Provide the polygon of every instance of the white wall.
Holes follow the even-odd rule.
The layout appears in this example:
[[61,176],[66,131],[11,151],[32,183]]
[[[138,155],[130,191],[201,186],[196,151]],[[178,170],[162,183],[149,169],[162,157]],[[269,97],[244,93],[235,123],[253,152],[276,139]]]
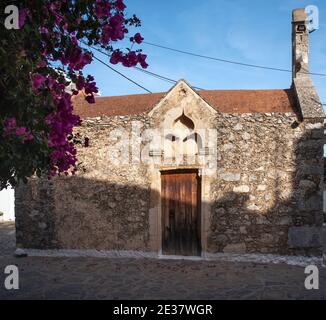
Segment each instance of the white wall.
[[1,191],[0,192],[0,211],[4,213],[3,220],[6,221],[10,221],[15,220],[14,207],[14,189],[10,188],[9,188]]

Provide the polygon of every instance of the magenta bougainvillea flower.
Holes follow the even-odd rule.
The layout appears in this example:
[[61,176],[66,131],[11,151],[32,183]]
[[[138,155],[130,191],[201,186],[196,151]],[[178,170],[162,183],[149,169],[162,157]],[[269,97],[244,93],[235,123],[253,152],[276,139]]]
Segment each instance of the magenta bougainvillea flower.
[[36,73],[32,75],[32,85],[34,89],[40,89],[43,85],[43,84],[47,79],[46,77],[38,73]]
[[115,7],[116,5],[116,7],[119,11],[123,11],[126,7],[124,3],[123,4],[123,0],[116,0]]
[[[21,8],[19,12],[19,25],[29,30],[26,26],[30,24],[39,35],[37,51],[38,56],[33,62],[30,74],[31,86],[36,97],[40,99],[44,96],[44,112],[41,127],[47,127],[40,132],[34,132],[33,123],[24,126],[23,118],[17,117],[8,117],[3,124],[4,129],[3,136],[9,139],[18,139],[24,143],[43,136],[49,151],[50,164],[49,177],[62,173],[66,174],[76,172],[77,155],[76,148],[69,138],[73,132],[73,128],[81,123],[80,118],[73,113],[72,97],[80,92],[84,93],[86,101],[91,104],[95,103],[95,95],[99,91],[92,76],[83,76],[82,69],[93,61],[93,53],[80,43],[90,42],[88,44],[99,46],[109,51],[111,55],[110,61],[113,65],[119,63],[127,67],[133,67],[139,64],[142,68],[147,68],[146,57],[140,50],[130,50],[114,49],[116,42],[124,39],[132,26],[139,26],[139,20],[135,15],[128,19],[124,11],[126,7],[123,0],[105,0],[87,1],[82,6],[78,6],[78,1],[58,0],[44,0],[37,7],[33,1],[27,2],[29,8]],[[137,32],[131,39],[134,44],[141,44],[144,38]],[[72,12],[77,12],[83,10],[77,18],[72,19]],[[26,49],[26,59],[33,54]],[[72,82],[73,89],[68,91],[67,86]],[[60,73],[53,70],[60,65]],[[37,26],[33,25],[37,20]]]
[[33,139],[33,135],[30,132],[26,127],[18,127],[16,118],[12,117],[7,119],[4,122],[4,137],[8,138],[9,137],[14,137],[18,138],[24,143]]
[[141,44],[144,39],[140,34],[141,33],[136,33],[134,37],[133,37],[129,39],[133,42],[136,42],[137,44]]
[[27,18],[29,14],[29,10],[25,8],[20,10],[19,11],[19,17],[18,22],[19,28],[21,28],[25,25]]

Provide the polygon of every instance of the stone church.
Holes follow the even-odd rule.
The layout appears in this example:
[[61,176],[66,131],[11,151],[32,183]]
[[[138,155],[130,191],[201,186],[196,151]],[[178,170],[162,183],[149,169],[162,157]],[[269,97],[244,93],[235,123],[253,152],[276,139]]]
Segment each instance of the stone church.
[[290,89],[270,90],[196,90],[182,79],[167,93],[144,94],[113,97],[97,97],[95,105],[88,105],[81,95],[74,100],[75,111],[83,120],[82,125],[75,129],[76,136],[81,138],[78,147],[79,170],[76,176],[60,177],[51,180],[31,178],[27,184],[17,187],[15,204],[17,247],[31,249],[67,249],[129,252],[149,254],[153,256],[200,256],[205,259],[218,253],[270,253],[284,255],[321,255],[320,229],[323,223],[322,205],[323,175],[323,122],[325,117],[322,106],[309,74],[309,34],[304,9],[293,11],[292,34],[293,58],[293,80]]

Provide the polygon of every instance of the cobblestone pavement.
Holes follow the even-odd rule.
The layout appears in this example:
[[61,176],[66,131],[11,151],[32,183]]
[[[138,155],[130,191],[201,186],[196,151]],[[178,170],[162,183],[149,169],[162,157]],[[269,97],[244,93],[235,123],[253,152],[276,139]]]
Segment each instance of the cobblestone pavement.
[[[182,261],[170,260],[89,258],[52,258],[38,257],[14,258],[12,254],[15,248],[14,233],[14,225],[10,223],[1,223],[0,228],[0,300],[5,299],[326,299],[326,268],[320,268],[320,290],[307,291],[304,287],[304,268],[282,264],[266,264],[207,261]],[[20,290],[7,291],[4,287],[4,267],[10,264],[17,265],[19,269],[20,283]]]

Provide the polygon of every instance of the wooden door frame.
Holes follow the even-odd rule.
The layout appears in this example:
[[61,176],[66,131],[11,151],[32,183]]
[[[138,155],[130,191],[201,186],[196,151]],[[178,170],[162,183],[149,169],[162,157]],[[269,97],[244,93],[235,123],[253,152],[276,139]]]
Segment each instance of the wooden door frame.
[[[203,217],[202,212],[203,206],[202,195],[203,181],[200,168],[188,167],[190,168],[171,168],[163,169],[159,170],[160,178],[160,194],[159,205],[158,230],[159,242],[160,246],[159,255],[163,257],[168,256],[163,254],[163,236],[162,223],[163,215],[161,198],[162,200],[162,174],[171,173],[171,174],[176,173],[196,173],[199,179],[197,187],[199,187],[197,191],[200,198],[199,197],[200,204],[197,203],[200,217],[199,216],[200,224],[200,242],[201,252],[200,256],[194,256],[197,257],[203,257]],[[188,256],[183,256],[186,257]]]
[[211,184],[216,178],[217,172],[216,167],[212,169],[197,165],[181,166],[167,166],[155,165],[154,163],[149,166],[150,191],[150,206],[148,214],[149,224],[148,252],[149,251],[161,258],[167,257],[162,255],[162,227],[161,222],[162,218],[161,197],[162,192],[161,187],[161,172],[183,169],[197,169],[201,178],[201,245],[202,253],[200,258],[206,259],[207,255],[208,241],[208,236],[210,232],[210,223],[212,206],[211,191]]

